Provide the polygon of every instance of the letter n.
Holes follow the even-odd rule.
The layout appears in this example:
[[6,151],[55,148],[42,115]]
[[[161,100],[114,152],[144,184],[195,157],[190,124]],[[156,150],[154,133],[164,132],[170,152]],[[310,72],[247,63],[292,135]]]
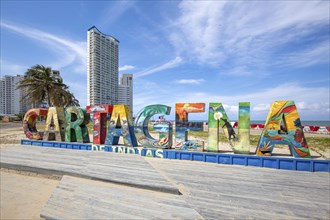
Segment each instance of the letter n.
[[225,135],[229,142],[232,148],[235,153],[249,153],[250,151],[250,102],[239,102],[239,110],[238,131],[238,135],[236,134],[234,129],[230,122],[230,121],[223,107],[222,103],[210,103],[209,105],[208,132],[208,151],[218,151],[219,133],[219,129],[220,125],[223,128]]

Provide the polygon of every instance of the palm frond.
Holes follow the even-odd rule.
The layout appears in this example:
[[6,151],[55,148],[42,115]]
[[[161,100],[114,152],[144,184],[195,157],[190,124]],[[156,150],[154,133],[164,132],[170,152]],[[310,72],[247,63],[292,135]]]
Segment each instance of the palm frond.
[[35,65],[27,70],[25,74],[23,79],[18,83],[17,89],[23,89],[26,91],[26,95],[22,98],[26,102],[31,104],[34,103],[42,103],[43,101],[47,101],[49,106],[67,106],[72,105],[79,106],[79,102],[69,90],[69,87],[65,84],[61,78],[56,78],[52,76],[52,70],[50,67],[46,67],[42,65]]

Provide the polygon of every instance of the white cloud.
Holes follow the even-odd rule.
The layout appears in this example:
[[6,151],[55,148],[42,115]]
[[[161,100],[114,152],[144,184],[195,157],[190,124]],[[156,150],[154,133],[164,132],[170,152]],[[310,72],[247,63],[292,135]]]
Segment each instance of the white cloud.
[[129,65],[125,65],[120,67],[119,66],[119,71],[126,71],[135,69],[135,66]]
[[269,74],[270,74],[268,70],[259,70],[258,68],[252,69],[247,66],[241,65],[237,65],[225,70],[226,71],[220,71],[219,75],[226,76],[231,76],[246,77],[253,76],[253,78],[263,78],[269,76]]
[[219,25],[220,14],[219,13],[224,5],[224,2],[218,2],[214,4],[210,1],[205,1],[201,2],[181,2],[178,7],[181,11],[181,15],[175,23],[175,30],[170,35],[170,40],[179,53],[188,53],[192,55],[193,59],[205,63],[213,63],[217,60],[222,58],[223,54],[221,51],[216,49],[219,44],[219,40],[217,38],[219,34],[217,28]]
[[102,13],[101,19],[102,19],[99,23],[100,26],[105,28],[106,27],[111,25],[115,23],[121,16],[135,5],[135,1],[115,1],[111,3],[113,4],[109,4],[109,7],[105,8],[104,13]]
[[268,111],[270,108],[270,104],[261,104],[263,103],[255,105],[252,109],[254,109],[252,110],[256,112],[263,111]]
[[197,85],[202,83],[206,81],[203,79],[179,79],[181,80],[176,80],[175,83],[180,84],[192,84]]
[[155,66],[148,68],[147,69],[134,74],[135,79],[136,78],[145,76],[160,72],[162,72],[162,71],[174,68],[183,62],[181,57],[176,57],[175,59],[171,60],[168,62],[167,63],[156,66]]
[[[47,66],[51,66],[53,70],[54,69],[60,70],[65,83],[70,86],[70,91],[74,93],[75,97],[79,100],[81,106],[85,106],[87,102],[86,85],[86,78],[80,78],[79,82],[71,82],[67,80],[72,78],[72,73],[77,73],[81,75],[86,75],[86,42],[69,40],[69,39],[62,37],[33,28],[25,26],[18,25],[1,21],[1,27],[8,30],[21,35],[29,39],[37,40],[43,47],[52,51],[57,59],[51,63],[43,64]],[[22,66],[17,64],[13,64],[7,61],[1,60],[1,73],[6,73],[7,71],[11,71],[10,75],[11,74],[24,74],[26,70],[31,66]],[[70,72],[70,75],[66,74]]]
[[231,105],[223,104],[224,110],[225,108],[226,113],[237,114],[238,110],[238,105]]
[[[224,96],[220,94],[197,92],[190,92],[182,90],[178,87],[168,86],[164,85],[160,86],[154,82],[149,82],[147,88],[142,88],[134,93],[134,105],[135,113],[145,106],[151,104],[165,104],[172,107],[171,116],[173,120],[175,108],[174,110],[175,103],[184,102],[201,102],[206,103],[206,110],[209,102],[221,102],[231,120],[237,120],[238,112],[238,102],[250,102],[251,108],[251,119],[266,119],[268,112],[273,101],[288,100],[293,100],[297,104],[298,112],[302,120],[317,119],[327,119],[329,114],[330,88],[314,87],[307,88],[296,84],[284,84],[274,87],[260,90],[253,92],[246,92],[241,95]],[[191,114],[191,119],[200,118],[200,115],[196,114]],[[139,83],[144,83],[145,81]]]
[[81,80],[78,82],[73,82],[69,81],[63,82],[69,86],[69,90],[74,93],[76,99],[78,99],[81,107],[85,107],[87,104],[87,83],[85,80]]
[[0,59],[0,71],[1,75],[23,75],[26,71],[28,68],[28,66],[25,66],[12,63],[2,59]]
[[[235,75],[240,75],[251,76],[251,70],[260,69],[260,72],[273,63],[275,57],[281,56],[285,60],[291,64],[299,66],[302,62],[305,66],[312,65],[322,62],[327,58],[329,53],[328,46],[315,48],[315,50],[307,49],[305,54],[294,51],[288,54],[285,51],[275,55],[276,49],[280,49],[298,41],[311,34],[319,35],[320,26],[328,27],[329,21],[329,1],[288,1],[257,2],[213,1],[184,1],[179,4],[180,16],[173,21],[174,27],[169,30],[169,39],[179,55],[188,60],[202,64],[214,65],[217,66],[229,63],[240,71],[231,71]],[[311,59],[313,56],[322,59]],[[311,62],[304,62],[307,60],[314,60]]]
[[298,109],[305,110],[314,111],[325,110],[329,110],[330,106],[329,102],[323,102],[325,103],[319,102],[314,102],[308,101],[310,102],[300,101],[302,102],[297,102],[296,105]]
[[24,26],[10,24],[6,22],[2,21],[1,23],[1,27],[14,32],[42,43],[50,50],[54,51],[54,53],[60,54],[59,60],[55,61],[51,66],[56,69],[58,69],[72,65],[76,61],[81,68],[81,66],[86,67],[86,41],[74,41],[52,34],[36,29]]
[[330,57],[329,56],[329,40],[324,40],[316,45],[310,46],[312,47],[302,49],[302,50],[289,53],[284,57],[283,58],[281,57],[274,61],[274,65],[279,65],[285,68],[293,66],[306,67],[316,64],[321,63],[325,63],[329,62]]

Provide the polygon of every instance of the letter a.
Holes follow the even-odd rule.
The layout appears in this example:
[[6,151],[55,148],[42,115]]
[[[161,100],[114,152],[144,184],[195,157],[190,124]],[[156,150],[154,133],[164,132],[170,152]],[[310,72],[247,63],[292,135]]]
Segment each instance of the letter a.
[[124,140],[124,144],[127,146],[137,146],[137,143],[136,138],[134,134],[134,128],[131,114],[128,106],[122,105],[114,105],[110,121],[108,126],[107,137],[105,143],[107,145],[117,145],[119,140],[119,136],[123,136]]
[[[291,153],[294,157],[299,158],[309,158],[311,157],[308,145],[306,140],[304,134],[300,119],[294,101],[274,101],[271,107],[266,121],[265,126],[260,137],[258,145],[256,151],[257,155],[261,156],[266,155],[266,156],[271,155],[274,148],[275,144],[284,144],[289,146]],[[284,122],[284,127],[285,128],[281,129],[281,125],[282,119]]]
[[48,110],[47,118],[45,128],[45,133],[44,135],[46,140],[51,140],[64,141],[65,139],[65,123],[64,108],[62,107],[50,107]]

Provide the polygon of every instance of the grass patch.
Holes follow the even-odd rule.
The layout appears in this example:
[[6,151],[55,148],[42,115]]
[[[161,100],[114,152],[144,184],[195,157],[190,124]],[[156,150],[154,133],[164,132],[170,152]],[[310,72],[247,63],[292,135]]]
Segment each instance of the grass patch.
[[[193,136],[197,138],[204,139],[202,140],[207,141],[208,137],[208,132],[204,131],[192,131],[188,133],[190,134],[189,135]],[[258,135],[250,135],[250,144],[256,146],[258,143],[260,136]],[[227,139],[224,133],[222,132],[220,132],[219,135],[219,142],[227,142]]]
[[330,138],[324,137],[306,137],[307,142],[310,149],[318,153],[327,158],[330,158]]

